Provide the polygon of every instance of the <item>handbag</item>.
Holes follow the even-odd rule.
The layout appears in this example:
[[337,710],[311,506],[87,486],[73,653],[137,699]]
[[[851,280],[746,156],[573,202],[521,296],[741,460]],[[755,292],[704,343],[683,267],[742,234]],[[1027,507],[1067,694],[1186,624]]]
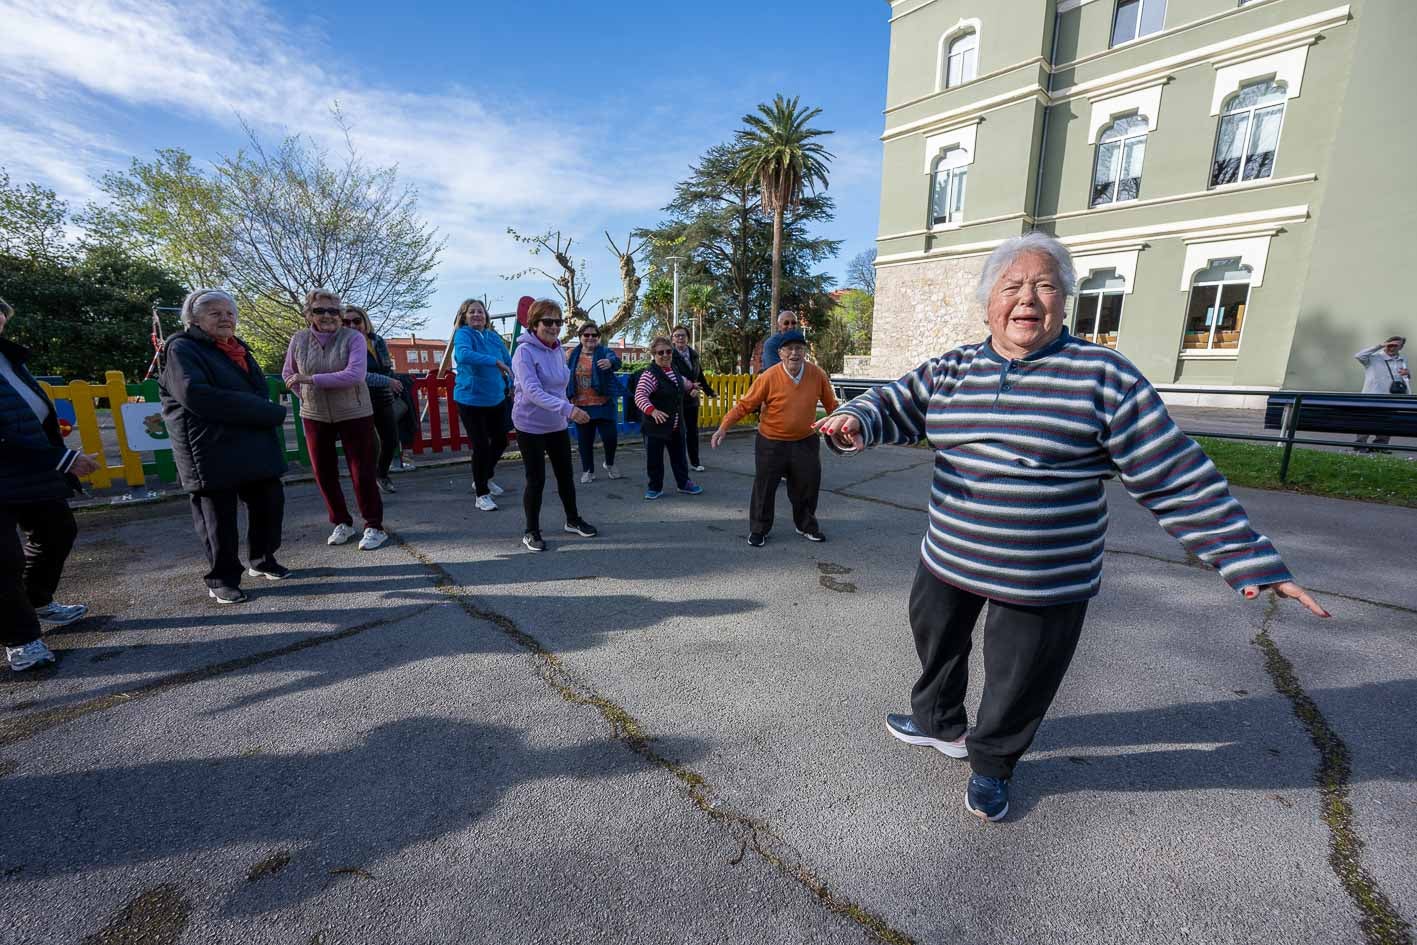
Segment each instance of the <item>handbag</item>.
[[1408,393],[1408,387],[1405,380],[1397,377],[1392,368],[1392,358],[1385,362],[1386,367],[1389,372],[1391,379],[1389,390],[1389,394],[1396,395],[1404,395]]

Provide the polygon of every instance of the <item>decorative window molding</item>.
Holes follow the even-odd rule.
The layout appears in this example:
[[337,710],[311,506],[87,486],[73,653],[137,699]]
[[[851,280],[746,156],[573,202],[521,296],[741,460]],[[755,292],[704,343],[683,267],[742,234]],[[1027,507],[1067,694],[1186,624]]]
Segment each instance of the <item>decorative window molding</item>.
[[[971,165],[974,161],[976,136],[979,120],[975,120],[967,124],[945,131],[937,133],[925,138],[924,173],[931,174],[940,169]],[[943,154],[945,163],[940,163]]]
[[1219,115],[1226,100],[1239,92],[1242,86],[1260,80],[1269,79],[1284,90],[1288,99],[1299,97],[1307,59],[1308,43],[1293,48],[1247,60],[1242,62],[1225,64],[1216,63],[1216,73],[1210,113],[1213,117]]
[[1262,285],[1271,238],[1270,234],[1219,241],[1187,240],[1179,287],[1183,291],[1190,291],[1195,276],[1216,260],[1238,258],[1241,264],[1251,270],[1250,285],[1257,287]]
[[1116,275],[1124,280],[1124,286],[1121,290],[1123,294],[1132,294],[1135,282],[1135,276],[1140,249],[1134,249],[1074,257],[1074,264],[1079,284],[1098,272],[1115,269]]
[[974,74],[967,77],[960,83],[972,81],[978,73],[977,65],[980,45],[982,44],[982,21],[978,18],[963,18],[943,33],[938,44],[935,88],[936,92],[942,91],[951,86],[947,83],[947,64],[950,46],[955,41],[971,33],[975,36],[975,63]]
[[1088,145],[1096,145],[1099,131],[1119,117],[1134,112],[1147,120],[1147,134],[1158,128],[1162,88],[1167,79],[1163,79],[1151,86],[1122,94],[1093,100],[1089,124]]

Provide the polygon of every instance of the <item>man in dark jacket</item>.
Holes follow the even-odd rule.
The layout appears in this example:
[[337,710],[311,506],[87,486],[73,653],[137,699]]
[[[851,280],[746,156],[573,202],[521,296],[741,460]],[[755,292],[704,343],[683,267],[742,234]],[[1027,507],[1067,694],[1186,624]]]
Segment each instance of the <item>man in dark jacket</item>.
[[185,330],[168,337],[163,350],[159,383],[164,418],[182,485],[189,492],[195,530],[204,547],[210,567],[204,578],[210,597],[223,604],[240,603],[248,598],[240,589],[243,568],[238,555],[238,501],[247,506],[249,575],[277,580],[290,574],[274,557],[281,543],[284,497],[280,476],[286,468],[281,432],[287,408],[268,399],[266,377],[245,344],[235,336],[237,313],[233,297],[219,290],[199,290],[186,297],[181,315]]
[[670,335],[673,346],[672,370],[690,382],[689,395],[683,405],[683,413],[688,461],[694,471],[704,471],[700,462],[699,439],[699,410],[702,396],[716,396],[703,370],[698,352],[689,345],[689,331],[683,326],[676,326]]
[[[97,461],[64,446],[53,405],[26,367],[28,350],[0,337],[0,635],[11,670],[22,671],[56,659],[41,638],[43,624],[63,627],[84,617],[86,606],[57,604],[53,596],[78,530],[66,500],[77,484],[77,477],[97,470]],[[0,335],[14,315],[13,307],[0,300]]]

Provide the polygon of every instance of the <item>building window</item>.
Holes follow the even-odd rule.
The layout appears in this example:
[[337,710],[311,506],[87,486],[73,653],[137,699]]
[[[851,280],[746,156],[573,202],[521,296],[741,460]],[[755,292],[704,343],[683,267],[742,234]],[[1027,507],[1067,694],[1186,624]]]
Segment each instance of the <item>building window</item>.
[[978,34],[972,30],[957,37],[950,42],[946,59],[944,83],[945,88],[952,88],[975,79],[977,75]]
[[1115,12],[1111,46],[1116,46],[1153,33],[1159,32],[1163,27],[1166,5],[1164,0],[1118,0]]
[[1192,282],[1182,345],[1183,351],[1218,351],[1238,349],[1251,283],[1251,270],[1241,265],[1239,257],[1212,261],[1209,267],[1197,273]]
[[1272,174],[1287,97],[1284,89],[1269,80],[1244,87],[1230,99],[1223,111],[1218,127],[1210,187],[1250,180],[1268,178]]
[[947,167],[948,155],[947,155],[942,157],[932,177],[931,214],[932,226],[959,222],[962,218],[968,166]]
[[1090,206],[1095,206],[1136,199],[1139,194],[1148,123],[1140,114],[1117,120],[1104,131],[1099,138]]
[[1114,270],[1107,270],[1091,277],[1080,283],[1074,312],[1073,333],[1082,339],[1115,348],[1122,314],[1124,281]]

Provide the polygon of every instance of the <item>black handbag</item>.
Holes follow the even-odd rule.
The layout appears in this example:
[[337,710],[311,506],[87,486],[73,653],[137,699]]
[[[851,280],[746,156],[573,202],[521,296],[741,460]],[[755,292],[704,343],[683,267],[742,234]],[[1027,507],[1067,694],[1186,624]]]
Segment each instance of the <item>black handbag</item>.
[[1390,359],[1384,363],[1392,379],[1389,388],[1389,394],[1396,395],[1404,395],[1408,393],[1408,387],[1405,380],[1397,377],[1392,368],[1392,360]]

